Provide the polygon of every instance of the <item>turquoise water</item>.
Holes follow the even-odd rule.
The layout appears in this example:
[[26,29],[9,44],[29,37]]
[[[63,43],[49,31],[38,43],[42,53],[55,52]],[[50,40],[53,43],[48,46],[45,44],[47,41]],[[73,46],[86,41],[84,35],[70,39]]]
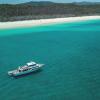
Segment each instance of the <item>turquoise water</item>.
[[[100,100],[100,20],[93,20],[93,21],[66,23],[44,26],[25,28],[4,30],[0,30],[0,100]],[[15,79],[15,78],[10,77],[7,75],[7,71],[14,69],[18,66],[24,64],[28,61],[31,61],[29,60],[33,60],[40,63],[44,63],[45,65],[42,71],[23,77]]]

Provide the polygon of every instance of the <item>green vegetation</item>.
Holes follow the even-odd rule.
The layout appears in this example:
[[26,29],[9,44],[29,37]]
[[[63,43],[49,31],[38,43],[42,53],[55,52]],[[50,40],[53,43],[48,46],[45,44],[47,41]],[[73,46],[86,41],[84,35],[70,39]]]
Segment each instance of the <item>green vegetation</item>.
[[0,21],[8,21],[23,20],[37,19],[50,18],[63,17],[78,16],[93,15],[100,15],[100,3],[89,4],[88,2],[88,4],[76,3],[61,3],[45,2],[30,2],[26,3],[13,5],[9,4],[0,4]]

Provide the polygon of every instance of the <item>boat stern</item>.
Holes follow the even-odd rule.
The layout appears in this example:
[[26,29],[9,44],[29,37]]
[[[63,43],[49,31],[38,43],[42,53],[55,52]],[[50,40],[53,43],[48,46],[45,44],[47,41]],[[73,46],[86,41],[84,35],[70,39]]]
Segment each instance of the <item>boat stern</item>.
[[8,71],[8,75],[11,76],[13,75],[13,71]]

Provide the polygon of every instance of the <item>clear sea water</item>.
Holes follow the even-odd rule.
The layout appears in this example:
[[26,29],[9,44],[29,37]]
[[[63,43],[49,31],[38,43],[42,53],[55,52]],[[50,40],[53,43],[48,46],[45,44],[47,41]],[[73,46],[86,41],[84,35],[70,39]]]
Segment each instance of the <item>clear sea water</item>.
[[[51,25],[42,26],[27,28],[14,29],[4,30],[0,30],[0,100],[100,100],[100,20],[90,20],[92,21],[78,22],[70,23],[66,23]],[[22,65],[29,61],[33,60],[39,63],[44,63],[45,65],[41,71],[24,77],[17,78],[17,79],[10,77],[7,75],[7,71],[17,68],[17,66]]]

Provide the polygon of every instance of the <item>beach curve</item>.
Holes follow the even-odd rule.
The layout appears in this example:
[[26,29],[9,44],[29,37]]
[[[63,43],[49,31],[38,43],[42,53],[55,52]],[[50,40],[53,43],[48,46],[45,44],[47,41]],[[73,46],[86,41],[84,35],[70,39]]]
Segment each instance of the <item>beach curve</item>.
[[81,21],[85,21],[89,20],[100,19],[100,16],[83,16],[79,17],[75,17],[61,18],[46,19],[34,20],[29,20],[21,21],[7,22],[0,22],[0,29],[8,29],[15,28],[19,28],[24,27],[22,28],[26,27],[39,26],[48,24],[63,23],[63,22],[67,23]]

